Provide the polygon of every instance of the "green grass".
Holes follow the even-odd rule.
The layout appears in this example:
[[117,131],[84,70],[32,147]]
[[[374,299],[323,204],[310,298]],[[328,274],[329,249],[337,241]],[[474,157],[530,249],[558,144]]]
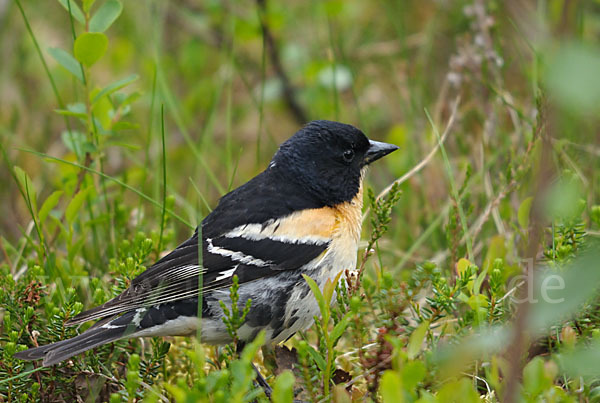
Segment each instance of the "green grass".
[[[0,145],[3,160],[0,171],[0,376],[0,401],[68,400],[109,401],[263,401],[267,398],[253,386],[250,362],[256,362],[275,388],[274,401],[289,402],[293,396],[308,401],[597,401],[600,397],[598,284],[593,263],[600,226],[599,185],[600,9],[594,1],[539,0],[531,14],[517,2],[354,1],[228,2],[122,2],[114,0],[13,1],[0,10]],[[320,291],[322,319],[281,347],[261,350],[258,342],[239,353],[231,346],[213,349],[186,338],[119,341],[48,370],[13,358],[15,351],[73,336],[83,330],[64,326],[80,310],[103,303],[123,290],[135,276],[187,237],[227,190],[239,186],[265,168],[278,145],[298,129],[301,115],[356,124],[374,139],[398,144],[402,149],[374,165],[370,171],[358,270],[365,269],[361,280],[341,277],[353,287]],[[538,286],[552,273],[564,280],[564,289],[547,291],[560,305],[543,301]],[[239,327],[245,301],[227,316],[232,333]],[[525,305],[514,302],[531,288],[541,302]],[[74,53],[74,42],[108,40],[106,52],[92,42]],[[534,257],[535,279],[519,277]],[[527,339],[513,337],[527,331]]]

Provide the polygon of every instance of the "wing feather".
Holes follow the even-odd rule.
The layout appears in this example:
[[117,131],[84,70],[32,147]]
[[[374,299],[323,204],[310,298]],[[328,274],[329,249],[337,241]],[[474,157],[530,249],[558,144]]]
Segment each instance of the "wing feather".
[[233,275],[237,275],[241,284],[275,274],[283,270],[294,270],[308,263],[326,251],[331,242],[321,234],[317,236],[287,236],[276,231],[287,226],[284,220],[271,220],[264,224],[258,224],[259,231],[255,225],[246,225],[222,232],[219,236],[204,239],[202,247],[203,267],[198,264],[199,239],[197,230],[194,235],[133,280],[129,288],[116,297],[102,305],[81,313],[70,320],[68,325],[74,325],[88,321],[113,316],[136,309],[175,301],[197,296],[199,292],[200,279],[202,279],[202,292],[231,286]]

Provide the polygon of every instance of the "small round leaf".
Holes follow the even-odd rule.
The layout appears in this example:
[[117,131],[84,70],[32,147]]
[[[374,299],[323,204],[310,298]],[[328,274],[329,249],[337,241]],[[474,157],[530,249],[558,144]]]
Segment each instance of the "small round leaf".
[[96,63],[104,54],[107,48],[108,42],[106,35],[96,32],[86,32],[76,38],[74,45],[74,57],[85,66],[89,67]]

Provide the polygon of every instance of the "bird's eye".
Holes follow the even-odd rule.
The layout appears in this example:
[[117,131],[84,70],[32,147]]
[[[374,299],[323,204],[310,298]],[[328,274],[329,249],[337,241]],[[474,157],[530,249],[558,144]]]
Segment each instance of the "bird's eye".
[[353,160],[354,156],[354,151],[351,149],[349,149],[345,151],[344,150],[343,157],[346,162],[350,162]]

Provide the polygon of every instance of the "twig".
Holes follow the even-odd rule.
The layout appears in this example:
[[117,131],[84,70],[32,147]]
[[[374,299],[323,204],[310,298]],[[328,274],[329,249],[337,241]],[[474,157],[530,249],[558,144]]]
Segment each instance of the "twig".
[[503,296],[495,302],[498,303],[502,302],[505,299],[509,297],[520,287],[524,284],[525,284],[525,281],[522,281],[517,284],[517,285],[506,292],[504,296]]
[[[515,190],[520,184],[516,178],[513,178],[498,194],[495,199],[490,202],[468,230],[471,239],[476,240],[480,232],[494,210],[498,206],[500,202]],[[536,141],[540,137],[539,129],[528,144],[523,158],[520,165],[514,170],[518,173],[523,171],[527,162],[529,161],[528,157],[532,151]],[[432,259],[436,262],[439,262],[445,259],[449,255],[449,250],[447,249],[439,253]],[[410,256],[415,249],[420,245],[420,242],[416,242],[407,253]],[[464,235],[460,241],[461,246],[466,241],[466,237]],[[403,259],[401,263],[397,266],[402,267],[407,259]],[[444,209],[447,209],[449,205],[445,205]]]
[[462,372],[461,374],[466,376],[471,377],[476,380],[483,382],[485,385],[489,396],[490,395],[492,394],[492,391],[488,383],[485,379],[473,374],[465,373],[467,372]]
[[[452,111],[445,129],[440,140],[423,160],[422,160],[409,171],[405,174],[390,184],[380,192],[376,198],[376,201],[386,196],[395,184],[402,184],[418,172],[425,166],[426,166],[436,153],[442,143],[444,143],[454,123],[457,114],[457,110],[460,100],[460,96],[457,96],[452,107]],[[363,222],[368,215],[370,208],[367,208],[362,218]]]
[[378,343],[370,343],[360,347],[352,350],[342,354],[335,358],[337,359],[341,358],[349,357],[355,354],[359,353],[359,351],[363,351],[368,350],[378,345]]
[[374,214],[377,218],[372,221],[373,227],[370,238],[367,244],[359,269],[354,273],[356,273],[353,283],[348,271],[346,271],[346,279],[348,282],[348,291],[351,296],[357,291],[361,283],[362,275],[364,271],[366,262],[375,251],[374,247],[378,247],[378,242],[387,230],[387,225],[389,224],[393,206],[397,203],[401,194],[399,190],[399,186],[394,186],[391,191],[388,199],[374,202],[372,192],[368,193],[371,204],[375,209]]
[[[471,239],[476,239],[483,226],[492,212],[507,195],[517,188],[520,184],[516,177],[514,177],[497,196],[494,200],[487,205],[484,211],[477,220],[470,233]],[[529,156],[533,149],[535,143],[541,134],[541,128],[538,128],[535,133],[533,138],[529,142],[523,158],[520,165],[514,170],[517,174],[525,169],[525,165],[529,160]],[[460,241],[463,242],[464,238]]]
[[260,13],[260,23],[263,36],[264,45],[267,49],[270,60],[277,75],[282,84],[284,100],[298,123],[302,125],[308,122],[308,115],[301,105],[298,103],[295,90],[283,67],[275,40],[269,28],[266,20],[267,8],[266,0],[256,0]]
[[[498,194],[494,200],[487,205],[484,211],[478,218],[476,222],[471,231],[466,231],[471,233],[470,234],[471,239],[475,240],[477,236],[478,236],[484,225],[488,220],[492,212],[497,208],[500,203],[518,184],[516,180],[513,180]],[[466,239],[464,235],[462,240],[461,238],[461,243]]]

